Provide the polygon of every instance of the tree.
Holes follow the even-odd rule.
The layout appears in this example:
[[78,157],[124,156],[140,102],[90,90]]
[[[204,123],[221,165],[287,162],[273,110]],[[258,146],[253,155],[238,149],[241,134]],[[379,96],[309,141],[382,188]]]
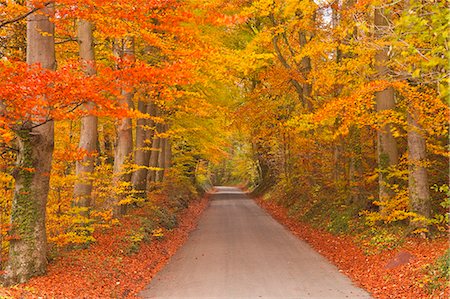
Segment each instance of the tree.
[[[424,108],[424,103],[437,109],[439,101],[433,103],[429,94],[432,89],[444,99],[448,91],[448,86],[445,82],[446,66],[448,66],[448,53],[443,46],[445,37],[449,25],[446,21],[446,14],[445,3],[435,3],[431,5],[425,2],[412,0],[403,2],[401,14],[395,24],[396,26],[394,33],[398,36],[396,47],[399,54],[396,58],[399,62],[400,67],[395,70],[398,75],[408,78],[408,91],[404,95],[407,124],[408,166],[408,181],[409,207],[412,212],[417,213],[417,219],[411,220],[411,227],[416,228],[426,228],[431,214],[432,199],[430,193],[430,185],[428,172],[432,162],[429,157],[430,153],[427,149],[427,143],[432,143],[423,124],[426,115],[431,112]],[[439,123],[438,113],[429,117],[434,118],[436,123]]]
[[[145,197],[147,189],[147,176],[149,163],[150,161],[152,141],[154,137],[155,123],[152,119],[141,118],[137,120],[136,127],[135,164],[137,168],[133,173],[132,178],[132,183],[133,189],[137,196],[143,198]],[[138,104],[138,109],[141,113],[145,113],[149,116],[156,116],[157,107],[154,102],[145,102],[139,99]]]
[[161,154],[161,141],[162,139],[158,136],[161,131],[162,127],[162,124],[157,123],[155,128],[155,132],[153,138],[149,162],[149,171],[147,175],[147,180],[149,183],[158,181],[157,180],[158,166],[159,157]]
[[[387,178],[387,172],[388,168],[397,164],[398,162],[398,153],[397,144],[392,132],[392,125],[388,123],[383,123],[378,131],[377,140],[378,161],[379,173],[379,196],[380,200],[384,200],[390,197],[389,187],[388,186],[389,182]],[[378,112],[383,112],[395,110],[395,99],[394,90],[391,86],[381,91],[375,93],[376,102],[376,108]],[[375,58],[375,68],[380,79],[384,80],[388,79],[389,73],[388,63],[389,57],[387,46],[382,46],[382,48],[377,51]],[[383,8],[375,8],[374,17],[375,34],[379,39],[386,35],[390,25],[389,21],[389,17]]]
[[[74,192],[75,204],[80,207],[89,208],[91,204],[92,182],[91,178],[94,168],[95,154],[97,150],[98,136],[98,129],[97,131],[98,120],[95,115],[85,115],[81,121],[80,137],[78,149],[82,151],[84,155],[82,160],[76,162],[76,174],[79,180],[74,187]],[[86,76],[92,76],[96,75],[94,48],[92,25],[89,21],[84,20],[80,20],[78,24],[78,38],[80,58],[81,64]],[[94,103],[90,102],[85,105],[86,113],[91,113],[94,107]]]
[[[9,259],[6,270],[5,280],[6,284],[12,284],[24,282],[30,278],[45,273],[47,265],[47,243],[45,222],[46,218],[46,207],[49,185],[54,139],[54,125],[52,120],[45,116],[38,116],[34,121],[26,121],[17,133],[19,151],[15,174],[15,188],[13,205],[11,215],[11,234],[16,237],[10,241]],[[30,66],[34,64],[40,64],[43,68],[52,70],[56,68],[54,33],[54,24],[50,21],[54,13],[54,3],[49,3],[37,13],[30,14],[27,18],[27,62]],[[28,6],[33,9],[33,2],[29,1]]]
[[[413,111],[407,113],[408,129],[407,139],[408,147],[408,156],[409,174],[408,185],[411,209],[414,212],[418,213],[419,216],[429,219],[431,215],[431,205],[429,188],[428,183],[428,175],[425,163],[426,163],[426,145],[423,130],[417,121],[418,114]],[[417,221],[411,224],[417,227],[427,226],[426,221]]]
[[[117,129],[117,136],[114,161],[113,176],[114,193],[112,201],[113,214],[118,217],[126,212],[126,205],[121,203],[121,201],[124,197],[126,192],[125,191],[130,188],[131,177],[131,173],[125,169],[126,165],[131,161],[133,152],[132,123],[132,119],[127,116],[119,119]],[[116,40],[114,47],[115,56],[118,60],[118,67],[121,68],[131,66],[135,60],[134,43],[134,37],[127,37],[120,40]],[[122,90],[120,99],[124,106],[130,109],[133,107],[133,101],[134,91],[132,86],[125,86]]]

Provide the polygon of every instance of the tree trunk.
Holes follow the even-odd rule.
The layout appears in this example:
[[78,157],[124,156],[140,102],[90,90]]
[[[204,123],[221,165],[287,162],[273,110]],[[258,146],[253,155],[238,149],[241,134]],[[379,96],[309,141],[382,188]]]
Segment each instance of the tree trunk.
[[[172,164],[172,155],[171,142],[169,137],[168,136],[165,138],[164,155],[164,164],[162,165],[164,169],[163,172],[163,178],[167,176],[170,170],[170,168]],[[165,128],[165,132],[168,132],[169,128],[169,127],[166,123]]]
[[[9,254],[5,277],[5,284],[10,285],[27,281],[30,277],[45,274],[47,264],[47,243],[45,222],[46,218],[46,206],[49,189],[49,183],[54,142],[54,125],[52,121],[30,124],[18,132],[19,151],[15,176],[16,183],[11,214],[11,235],[18,236],[10,241]],[[50,20],[54,13],[54,4],[49,4],[38,12],[27,16],[27,64],[40,63],[43,68],[54,70],[56,66],[54,36],[54,25]],[[31,0],[27,5],[33,9]]]
[[[78,148],[86,153],[82,160],[76,162],[76,175],[78,179],[74,187],[74,191],[75,205],[80,207],[89,208],[91,205],[91,201],[92,183],[91,176],[94,170],[94,155],[97,150],[98,136],[98,120],[96,116],[92,115],[82,117],[81,124],[79,146]],[[93,76],[96,74],[94,50],[92,27],[91,23],[82,19],[78,25],[78,39],[81,64],[86,76]],[[88,111],[93,109],[94,104],[88,102],[84,108]]]
[[[114,197],[112,206],[113,210],[113,213],[116,217],[125,213],[127,207],[120,205],[120,201],[125,197],[127,187],[125,185],[131,181],[131,174],[126,168],[127,163],[129,163],[132,157],[133,144],[132,131],[132,122],[131,118],[124,117],[126,118],[119,119],[119,123],[117,129],[117,138],[115,150],[113,172]],[[122,92],[122,96],[129,106],[132,106],[132,93],[128,92]]]
[[[166,163],[166,158],[167,150],[166,152],[167,142],[167,138],[165,137],[160,137],[160,148],[161,150],[158,156],[158,160],[157,167],[160,169],[156,172],[156,176],[155,180],[158,182],[162,182],[164,177],[164,170]],[[166,127],[164,124],[162,127],[162,132],[165,133],[166,131]]]
[[[150,158],[149,165],[151,169],[148,173],[147,181],[150,182],[156,182],[156,177],[157,171],[155,170],[158,166],[158,164],[159,156],[161,152],[160,148],[161,142],[161,138],[157,137],[159,136],[154,136],[153,138],[152,145],[152,149],[150,154]],[[160,130],[160,124],[156,125],[156,132],[158,133]]]
[[[377,139],[378,163],[379,171],[379,197],[381,200],[389,198],[391,193],[387,185],[389,184],[385,173],[388,168],[398,163],[398,151],[396,141],[391,131],[391,124],[385,124],[379,129]],[[390,87],[382,91],[376,93],[376,107],[378,112],[386,110],[395,110],[395,105],[394,90]],[[389,59],[387,49],[381,49],[376,53],[375,60],[375,68],[380,78],[385,79],[389,72],[387,65]],[[389,25],[388,18],[384,13],[382,9],[375,9],[374,26],[375,24],[375,35],[378,37],[382,37],[385,35]]]
[[[125,117],[120,119],[117,129],[117,139],[115,153],[113,172],[113,179],[114,193],[112,203],[113,213],[115,217],[122,215],[126,212],[126,206],[119,203],[126,195],[129,188],[128,184],[131,184],[131,173],[125,169],[132,157],[133,144],[132,131],[132,122],[131,118]],[[134,53],[134,40],[130,37],[123,40],[115,45],[115,55],[127,63],[133,62],[135,58]],[[133,100],[134,92],[125,88],[122,91],[122,96],[121,101],[129,108],[133,108]]]
[[259,140],[255,140],[252,144],[252,149],[254,158],[257,163],[259,178],[258,185],[253,192],[256,196],[262,194],[275,184],[275,175],[273,170],[267,157],[267,154],[270,150],[268,146],[263,142]]
[[349,132],[349,152],[350,156],[349,163],[348,177],[349,203],[353,203],[357,205],[360,209],[364,209],[367,203],[364,196],[362,194],[362,187],[360,182],[363,176],[362,153],[361,136],[360,129],[354,126],[351,126]]
[[[154,121],[147,119],[138,119],[136,127],[136,138],[135,163],[138,168],[132,175],[132,183],[133,189],[138,197],[144,198],[146,194],[147,184],[147,168],[149,164],[150,156],[150,150],[147,148],[151,146],[154,130],[153,131]],[[156,106],[153,102],[147,103],[140,101],[138,103],[138,110],[143,113],[146,113],[152,116],[155,116]]]
[[[422,129],[415,119],[415,116],[408,112],[408,133],[407,137],[408,145],[409,186],[410,209],[417,214],[426,218],[430,218],[431,214],[431,206],[428,182],[428,176],[426,168],[424,164],[426,160],[426,145]],[[428,225],[420,221],[412,223],[412,226],[419,227],[424,227]]]
[[[306,56],[302,58],[300,65],[301,69],[301,73],[302,73],[305,81],[306,82],[302,84],[302,90],[303,94],[302,96],[306,104],[306,108],[310,111],[313,109],[312,104],[311,98],[312,94],[312,85],[309,83],[307,81],[312,68],[311,65],[311,58],[307,56]],[[306,34],[304,31],[300,31],[299,34],[299,39],[301,48],[304,48],[307,44]]]

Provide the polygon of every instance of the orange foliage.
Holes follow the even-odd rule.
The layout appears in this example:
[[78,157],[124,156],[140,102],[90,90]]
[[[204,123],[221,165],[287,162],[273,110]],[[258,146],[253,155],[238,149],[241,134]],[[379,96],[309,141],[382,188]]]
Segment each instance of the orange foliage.
[[97,298],[108,298],[112,297],[129,298],[138,298],[137,293],[143,289],[160,269],[167,263],[170,258],[186,240],[190,231],[194,230],[202,212],[209,202],[206,197],[201,200],[194,202],[184,211],[179,216],[179,226],[171,231],[163,230],[164,238],[158,241],[156,237],[148,243],[143,243],[138,253],[128,253],[126,249],[130,242],[127,237],[131,230],[138,229],[140,224],[133,215],[147,215],[148,211],[141,209],[122,219],[121,224],[101,232],[96,232],[94,236],[98,241],[88,249],[65,252],[51,263],[46,276],[35,278],[26,284],[10,288],[0,288],[0,296],[24,297],[29,298],[49,297],[56,298],[78,298],[82,297]]

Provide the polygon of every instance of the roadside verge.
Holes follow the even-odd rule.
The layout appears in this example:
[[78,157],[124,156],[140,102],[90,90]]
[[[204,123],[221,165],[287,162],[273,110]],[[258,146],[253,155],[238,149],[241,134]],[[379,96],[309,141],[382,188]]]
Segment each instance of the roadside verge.
[[435,240],[409,239],[401,246],[394,250],[386,251],[377,254],[367,255],[363,251],[350,236],[337,236],[325,231],[314,228],[308,224],[289,217],[287,209],[260,198],[253,199],[275,219],[299,238],[306,241],[317,251],[328,259],[339,268],[339,270],[351,278],[355,284],[365,289],[376,298],[384,299],[393,298],[449,298],[450,293],[449,288],[442,290],[435,290],[431,293],[424,288],[427,281],[426,268],[445,252],[448,247],[448,240],[444,239]]

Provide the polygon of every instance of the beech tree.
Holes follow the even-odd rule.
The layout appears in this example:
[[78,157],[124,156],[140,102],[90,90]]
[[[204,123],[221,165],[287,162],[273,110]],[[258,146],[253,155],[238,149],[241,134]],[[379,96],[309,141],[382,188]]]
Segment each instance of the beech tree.
[[[1,267],[9,254],[5,278],[11,284],[45,272],[47,239],[55,249],[85,247],[95,241],[97,227],[111,227],[136,201],[145,205],[168,190],[178,197],[182,188],[192,199],[199,182],[208,187],[212,171],[221,184],[246,183],[287,206],[296,218],[317,215],[324,226],[345,230],[355,224],[367,227],[374,241],[387,239],[384,233],[392,223],[406,234],[443,230],[448,205],[448,63],[449,59],[447,2],[414,0],[385,2],[346,0],[334,1],[288,0],[220,1],[196,2],[123,0],[118,2],[88,2],[28,3],[27,9],[10,1],[0,4],[0,207]],[[21,31],[27,16],[27,63],[22,62],[25,38]],[[140,243],[141,231],[128,238]],[[55,43],[59,67],[55,70]]]
[[[86,2],[75,4],[62,1],[57,4],[29,2],[27,9],[10,1],[0,5],[1,56],[0,65],[0,145],[2,158],[0,162],[1,208],[0,218],[1,268],[8,259],[5,274],[6,284],[14,284],[45,272],[47,261],[46,241],[56,247],[85,247],[95,241],[92,233],[97,222],[109,226],[112,209],[116,218],[124,212],[124,200],[134,200],[127,195],[135,191],[144,197],[147,192],[147,172],[149,165],[151,143],[161,140],[153,137],[154,120],[146,117],[135,119],[140,124],[134,127],[132,118],[138,114],[133,111],[134,88],[147,92],[153,89],[159,93],[158,106],[177,98],[177,107],[163,108],[168,110],[183,107],[195,107],[189,112],[204,113],[202,107],[196,108],[196,99],[187,105],[183,103],[189,98],[184,88],[197,70],[192,63],[203,56],[195,43],[194,30],[178,25],[192,16],[186,11],[177,12],[181,4],[174,1],[162,2],[144,2],[128,1],[97,6]],[[21,57],[13,48],[10,35],[2,35],[16,22],[21,22],[27,17],[27,66],[19,61]],[[157,155],[154,169],[170,167],[170,146],[166,140],[163,144],[164,156]],[[137,107],[148,116],[155,116],[156,104],[145,98]],[[154,44],[156,54],[149,54],[140,47],[137,60],[134,51],[134,38],[142,45]],[[84,216],[73,212],[86,209],[93,212],[87,221]],[[59,65],[56,71],[55,50],[55,24],[58,31],[56,35]],[[109,47],[112,39],[117,41],[114,51],[117,57],[112,57]],[[137,146],[134,152],[132,133],[136,127]],[[117,121],[117,138],[113,137],[112,123]],[[93,23],[95,26],[95,41],[98,46],[94,55]],[[97,151],[98,138],[106,154]],[[8,193],[13,186],[15,190],[14,200]],[[79,47],[78,56],[73,46],[76,39]],[[81,124],[79,140],[76,129],[79,120]],[[133,36],[127,35],[130,29],[138,29]],[[3,220],[11,215],[11,226]],[[118,141],[113,154],[112,140]],[[17,164],[13,172],[11,166],[17,157]],[[17,43],[17,50],[23,51],[23,45]],[[135,164],[140,169],[132,176]],[[157,188],[167,187],[163,184],[157,184]],[[57,129],[54,141],[54,122]]]
[[[439,220],[429,218],[438,210],[437,203],[447,206],[442,197],[446,186],[441,171],[448,163],[444,161],[442,132],[447,132],[441,114],[445,109],[441,104],[448,90],[444,72],[444,61],[448,54],[444,53],[447,25],[443,24],[442,5],[436,2],[409,1],[407,10],[401,2],[391,1],[381,4],[377,1],[344,1],[324,2],[268,0],[249,3],[240,9],[247,18],[244,23],[235,26],[232,34],[242,37],[243,45],[234,42],[228,46],[244,57],[237,65],[235,74],[240,78],[245,99],[237,112],[252,146],[253,163],[270,172],[271,190],[286,200],[285,205],[314,205],[317,197],[323,197],[323,202],[331,206],[339,203],[364,212],[368,223],[410,222],[413,232],[425,231],[425,225]],[[309,94],[298,98],[307,98],[315,109],[310,109],[291,100],[306,90]],[[432,117],[436,122],[427,122]],[[441,199],[432,198],[431,193]],[[426,175],[431,171],[435,176]],[[332,191],[333,196],[325,196]]]
[[[398,163],[398,155],[399,157],[396,141],[392,133],[392,125],[388,123],[383,123],[378,132],[377,143],[379,175],[379,196],[380,200],[387,199],[390,195],[389,186],[389,181],[387,178],[387,174],[388,168]],[[377,112],[392,112],[395,108],[395,99],[394,90],[391,86],[381,91],[375,93]],[[389,76],[389,69],[388,65],[389,57],[387,46],[382,46],[382,48],[378,50],[375,56],[375,68],[380,79],[385,79]],[[390,25],[388,16],[383,8],[375,8],[374,17],[375,37],[382,38],[386,35]]]
[[[150,161],[152,141],[153,141],[155,128],[155,122],[151,119],[139,118],[136,123],[135,159],[134,162],[137,168],[132,175],[132,183],[133,189],[138,197],[145,198],[147,187],[147,174]],[[156,116],[157,107],[154,102],[145,102],[139,99],[138,104],[138,109],[141,113],[145,113],[149,116]]]
[[161,138],[157,135],[161,132],[162,128],[162,124],[157,123],[155,127],[155,132],[153,138],[150,155],[149,162],[149,170],[147,176],[147,180],[149,183],[158,181],[157,180],[158,166],[159,157],[161,154]]
[[[86,209],[91,206],[92,180],[92,175],[94,168],[95,155],[97,150],[98,136],[98,118],[94,115],[89,115],[92,111],[95,104],[91,102],[84,107],[88,114],[82,118],[81,122],[80,137],[78,148],[85,153],[82,160],[76,162],[76,174],[79,180],[75,185],[74,190],[75,204]],[[91,22],[81,19],[78,23],[78,37],[80,60],[81,64],[86,76],[94,76],[96,72],[92,26]]]
[[[131,161],[133,152],[132,121],[131,117],[124,117],[118,120],[116,145],[115,150],[114,163],[113,180],[115,188],[114,195],[112,195],[112,203],[114,215],[118,216],[124,214],[126,210],[126,205],[121,204],[126,189],[130,188],[129,184],[131,183],[131,172],[125,169],[126,164]],[[116,40],[114,46],[114,52],[117,59],[119,68],[132,66],[130,65],[135,61],[134,38],[129,36],[123,39]],[[121,101],[125,107],[132,109],[133,105],[133,101],[134,91],[132,86],[127,86],[122,89],[121,96]]]
[[[54,142],[54,124],[48,115],[35,115],[26,120],[17,132],[19,150],[15,174],[15,187],[13,204],[11,214],[11,235],[16,236],[10,242],[9,258],[6,270],[5,280],[6,284],[13,284],[27,281],[30,277],[41,275],[46,272],[47,264],[46,208]],[[56,68],[54,33],[54,25],[50,20],[54,14],[54,3],[49,3],[40,9],[39,13],[30,14],[27,18],[27,63],[32,67],[36,64],[40,64],[42,68],[52,70]],[[31,10],[35,8],[33,2],[29,1],[28,6]]]
[[[408,133],[407,137],[408,147],[409,181],[409,194],[411,206],[411,210],[418,213],[421,216],[429,219],[431,215],[431,207],[430,194],[428,182],[428,175],[426,167],[426,161],[427,157],[426,152],[426,144],[423,130],[417,121],[417,113],[408,112],[407,118],[408,122]],[[411,223],[416,227],[427,226],[426,221],[418,221]]]

